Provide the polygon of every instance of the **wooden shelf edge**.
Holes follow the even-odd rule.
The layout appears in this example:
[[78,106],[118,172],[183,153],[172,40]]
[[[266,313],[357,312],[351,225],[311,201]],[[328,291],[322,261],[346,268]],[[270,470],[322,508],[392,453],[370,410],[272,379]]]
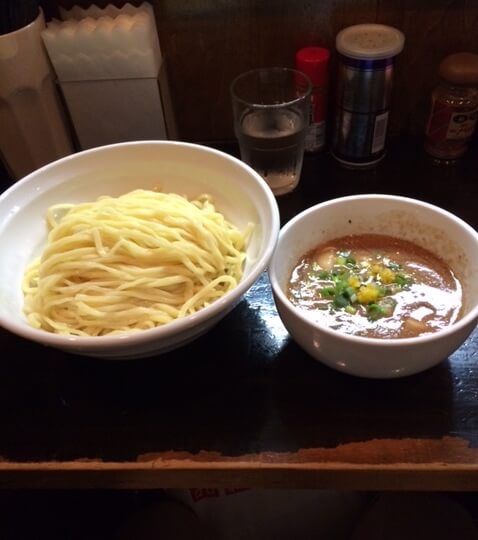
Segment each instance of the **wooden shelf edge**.
[[478,464],[421,464],[359,465],[338,463],[316,464],[291,464],[285,465],[257,463],[194,463],[177,465],[172,462],[165,462],[160,465],[156,462],[126,463],[107,463],[95,461],[73,461],[58,463],[0,463],[0,489],[147,489],[170,488],[224,488],[229,487],[252,488],[314,488],[318,489],[390,491],[410,490],[417,491],[478,491]]

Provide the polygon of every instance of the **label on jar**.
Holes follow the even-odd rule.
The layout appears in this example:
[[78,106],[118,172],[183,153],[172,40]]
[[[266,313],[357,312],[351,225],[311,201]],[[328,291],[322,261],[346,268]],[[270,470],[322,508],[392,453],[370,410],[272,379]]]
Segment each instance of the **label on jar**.
[[324,95],[322,89],[316,87],[311,95],[310,119],[310,123],[307,131],[305,143],[305,151],[310,152],[314,152],[322,149],[325,145],[326,130],[325,115],[325,108]]
[[342,162],[350,165],[355,164],[359,166],[364,166],[376,163],[384,156],[388,119],[388,111],[384,111],[377,113],[356,113],[337,108],[335,122],[335,126],[332,151],[335,158]]
[[313,152],[319,150],[323,148],[325,144],[325,122],[324,121],[317,123],[311,123],[308,128],[306,135],[305,144],[305,150],[309,152]]
[[478,109],[466,111],[458,111],[450,105],[434,100],[427,127],[426,134],[429,140],[435,142],[450,140],[467,140],[472,136],[478,117]]
[[386,136],[387,130],[388,116],[388,112],[385,112],[376,116],[375,121],[373,136],[371,152],[374,154],[384,149],[385,145]]

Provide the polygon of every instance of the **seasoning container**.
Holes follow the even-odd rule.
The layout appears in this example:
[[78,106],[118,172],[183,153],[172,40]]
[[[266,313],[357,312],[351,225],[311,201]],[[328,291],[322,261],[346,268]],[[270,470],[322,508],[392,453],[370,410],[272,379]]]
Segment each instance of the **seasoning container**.
[[384,156],[395,58],[402,50],[404,45],[404,35],[396,28],[379,24],[360,24],[348,27],[339,32],[336,38],[336,47],[339,54],[338,63],[338,73],[332,154],[342,165],[350,168],[363,168],[375,166]]
[[295,59],[296,63],[296,69],[306,74],[311,81],[313,86],[311,96],[310,123],[306,137],[305,146],[305,152],[315,152],[320,150],[325,146],[326,138],[326,104],[328,80],[329,77],[328,72],[330,53],[326,48],[312,46],[314,47],[304,47],[297,51]]
[[434,89],[431,96],[431,106],[425,134],[425,148],[427,152],[439,160],[452,161],[462,156],[466,152],[477,122],[478,112],[478,55],[465,52],[450,55],[444,58],[440,64],[438,71],[441,81]]

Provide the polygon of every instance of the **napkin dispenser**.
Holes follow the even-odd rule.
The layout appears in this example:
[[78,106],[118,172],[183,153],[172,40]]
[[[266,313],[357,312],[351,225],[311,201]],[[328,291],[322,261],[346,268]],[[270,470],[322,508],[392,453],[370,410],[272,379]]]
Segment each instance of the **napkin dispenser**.
[[45,21],[43,11],[37,7],[35,16],[34,6],[30,5],[31,10],[27,9],[28,3],[21,5],[9,1],[0,10],[5,9],[1,17],[0,50],[0,160],[4,165],[8,176],[13,180],[17,180],[48,163],[72,153],[74,149],[72,142],[70,129],[55,81],[55,76],[42,42],[41,33],[45,28]]
[[42,38],[54,69],[81,149],[86,149],[107,144],[135,140],[150,140],[177,139],[177,130],[169,90],[166,68],[161,52],[152,6],[145,2],[136,8],[127,3],[122,9],[110,5],[103,9],[93,5],[86,9],[75,7],[70,10],[60,8],[61,20],[51,20],[42,34]]

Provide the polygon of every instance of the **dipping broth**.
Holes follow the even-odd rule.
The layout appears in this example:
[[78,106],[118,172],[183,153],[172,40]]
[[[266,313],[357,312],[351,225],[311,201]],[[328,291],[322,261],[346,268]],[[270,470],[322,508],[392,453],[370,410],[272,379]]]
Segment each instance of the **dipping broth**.
[[292,271],[287,292],[288,297],[294,305],[306,311],[318,322],[344,333],[377,338],[407,338],[434,332],[450,325],[460,317],[462,304],[462,286],[452,271],[444,262],[432,253],[411,242],[386,235],[370,234],[361,234],[342,237],[323,243],[303,256]]

